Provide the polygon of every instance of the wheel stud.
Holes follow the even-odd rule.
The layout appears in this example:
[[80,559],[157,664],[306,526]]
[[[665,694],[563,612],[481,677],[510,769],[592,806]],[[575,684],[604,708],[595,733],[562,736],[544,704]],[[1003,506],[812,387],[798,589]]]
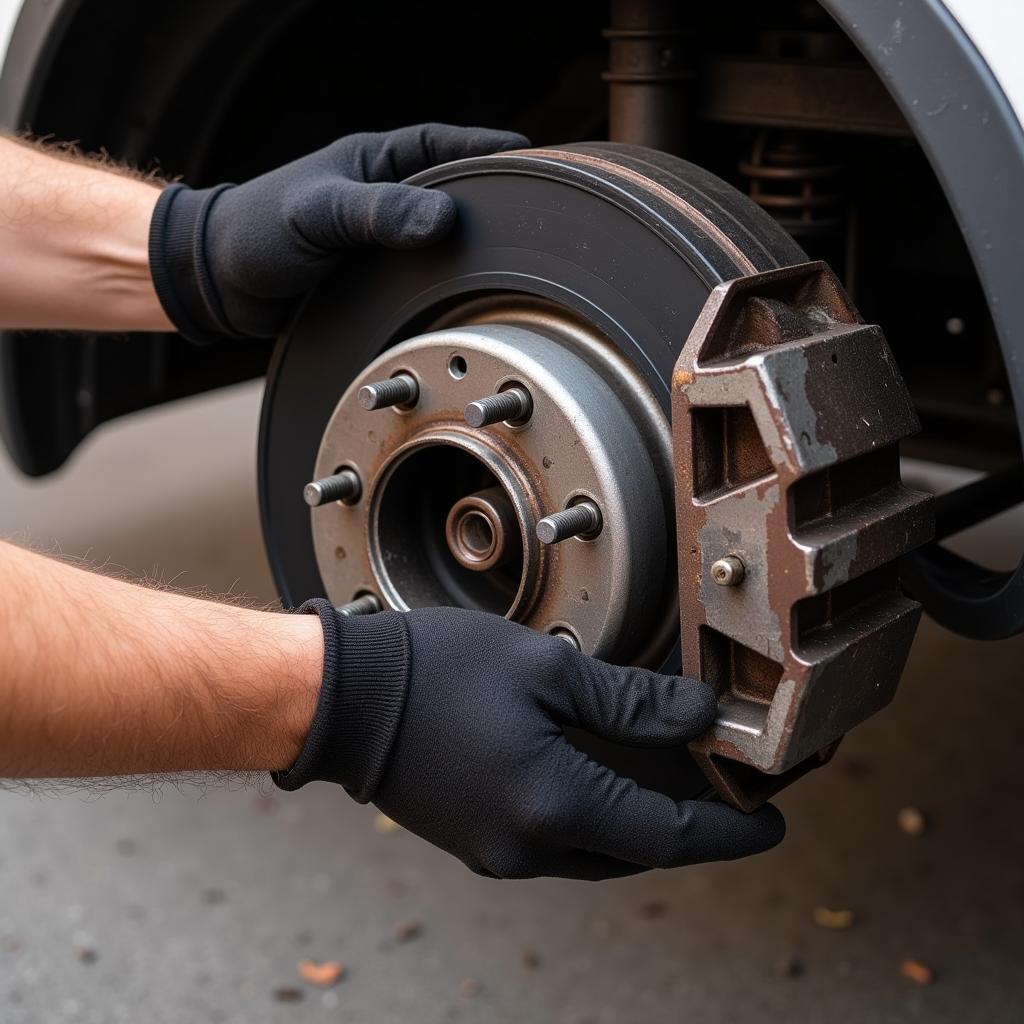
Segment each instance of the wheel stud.
[[521,387],[511,387],[506,390],[470,403],[465,410],[465,421],[470,427],[479,428],[505,421],[515,425],[520,425],[528,420],[532,413],[532,399],[528,391]]
[[303,491],[303,499],[310,507],[318,507],[335,501],[352,502],[357,501],[361,493],[361,482],[357,474],[352,469],[344,469],[336,474],[306,484]]
[[579,641],[571,631],[563,627],[557,627],[551,630],[549,634],[567,643],[578,651],[582,649]]
[[419,386],[415,377],[406,373],[400,373],[391,378],[365,385],[359,389],[358,400],[363,409],[370,411],[393,407],[409,408],[415,405],[419,398]]
[[537,523],[536,534],[539,540],[546,545],[556,544],[572,537],[581,537],[585,539],[592,539],[600,533],[602,526],[602,517],[598,506],[592,501],[584,500],[561,511],[545,517]]
[[382,607],[378,598],[372,594],[365,594],[335,609],[338,614],[346,617],[379,613]]

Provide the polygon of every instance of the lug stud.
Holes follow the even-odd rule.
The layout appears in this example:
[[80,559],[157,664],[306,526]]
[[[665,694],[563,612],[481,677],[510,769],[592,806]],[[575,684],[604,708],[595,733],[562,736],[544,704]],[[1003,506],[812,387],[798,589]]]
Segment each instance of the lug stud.
[[713,581],[720,586],[737,586],[743,581],[745,574],[745,566],[740,558],[730,554],[715,561],[712,565],[710,570]]
[[567,643],[578,651],[582,649],[577,638],[569,629],[562,627],[556,627],[550,631],[550,635],[559,639]]
[[530,418],[533,408],[532,399],[528,391],[521,387],[511,387],[506,390],[470,403],[466,408],[464,414],[466,423],[472,428],[480,428],[504,421],[517,425],[524,423]]
[[352,469],[343,469],[338,473],[306,484],[303,491],[303,499],[310,507],[318,507],[336,501],[352,502],[357,501],[361,493],[361,482],[357,474]]
[[592,501],[584,500],[561,511],[545,517],[537,523],[536,534],[539,540],[546,545],[556,544],[572,537],[581,537],[585,539],[591,539],[597,536],[602,528],[602,517],[598,506]]
[[415,377],[407,373],[400,373],[388,379],[365,385],[359,389],[358,400],[363,409],[371,411],[398,406],[405,408],[415,405],[419,398],[419,386]]
[[335,609],[338,614],[346,617],[351,616],[375,614],[381,611],[381,604],[378,598],[372,594],[365,594]]

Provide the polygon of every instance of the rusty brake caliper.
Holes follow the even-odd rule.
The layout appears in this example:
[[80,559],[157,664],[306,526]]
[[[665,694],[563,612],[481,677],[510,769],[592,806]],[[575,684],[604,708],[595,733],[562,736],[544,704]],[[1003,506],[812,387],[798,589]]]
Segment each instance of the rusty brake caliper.
[[902,672],[922,609],[899,589],[898,558],[929,539],[933,528],[929,497],[906,488],[900,480],[898,441],[920,429],[910,398],[879,326],[864,324],[835,276],[824,263],[810,263],[733,280],[714,288],[676,364],[672,383],[683,673],[708,680],[720,696],[715,726],[690,748],[718,794],[739,808],[751,810],[802,773],[828,759],[844,733],[889,703]]

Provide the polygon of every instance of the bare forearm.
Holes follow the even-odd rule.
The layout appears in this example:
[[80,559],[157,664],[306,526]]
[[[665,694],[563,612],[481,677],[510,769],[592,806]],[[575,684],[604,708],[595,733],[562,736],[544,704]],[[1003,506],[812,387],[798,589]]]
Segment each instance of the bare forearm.
[[158,301],[149,272],[148,239],[150,220],[160,189],[155,185],[82,160],[58,156],[8,138],[0,138],[0,328],[41,328],[115,331],[172,329]]
[[0,778],[60,778],[195,771],[248,771],[286,769],[296,758],[314,713],[322,667],[322,634],[317,617],[260,612],[134,586],[0,542],[0,707]]

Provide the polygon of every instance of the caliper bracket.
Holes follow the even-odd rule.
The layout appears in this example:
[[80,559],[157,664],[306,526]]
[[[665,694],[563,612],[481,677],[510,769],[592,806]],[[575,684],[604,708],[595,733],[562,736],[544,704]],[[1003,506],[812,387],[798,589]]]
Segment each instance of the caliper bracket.
[[897,559],[933,536],[931,499],[902,485],[898,441],[920,429],[911,401],[880,327],[864,324],[835,276],[824,263],[809,263],[738,279],[714,288],[675,365],[672,390],[683,673],[707,680],[719,694],[719,713],[713,728],[690,749],[720,797],[750,811],[797,776],[827,760],[843,734],[890,702],[903,669],[922,609],[900,589]]

